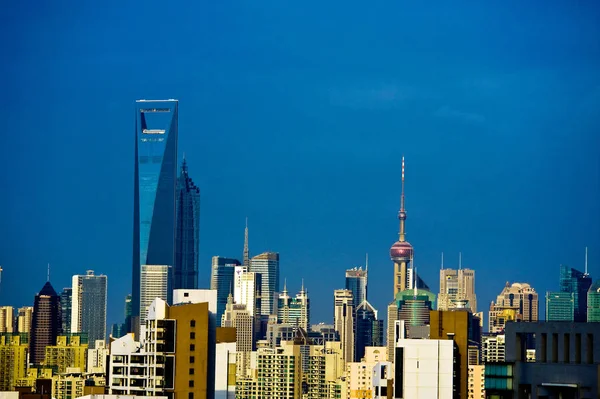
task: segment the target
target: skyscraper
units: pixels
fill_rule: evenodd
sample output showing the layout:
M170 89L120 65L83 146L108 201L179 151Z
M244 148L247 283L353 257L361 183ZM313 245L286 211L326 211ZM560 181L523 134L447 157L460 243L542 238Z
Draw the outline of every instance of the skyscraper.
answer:
M355 339L354 334L354 310L352 306L353 302L352 292L344 289L345 290L334 290L334 328L339 334L342 347L342 356L345 362L350 362L354 361L354 343Z
M48 280L39 293L35 296L34 303L29 345L30 357L30 363L39 364L44 361L46 346L55 345L57 336L61 333L62 323L60 304L60 298Z
M413 248L411 244L405 240L405 227L406 213L405 206L404 183L404 156L402 159L402 177L401 200L400 210L398 214L398 218L400 222L399 231L399 240L393 244L390 250L390 256L394 264L394 277L393 281L394 289L394 298L398 292L411 288L411 286L408 274L408 270L411 266L411 260L413 257Z
M546 321L574 321L574 294L570 292L550 292L549 290L546 294Z
M272 252L266 252L252 258L250 262L250 272L260 273L262 277L262 295L261 314L266 316L273 314L274 306L274 294L279 291L279 254Z
M72 289L73 288L69 287L64 288L60 295L61 310L62 318L62 330L64 333L71 332L71 323L72 301Z
M103 275L94 275L93 270L88 270L85 275L73 275L72 280L71 329L71 333L83 332L88 334L88 338L92 348L96 340L105 340L106 334L106 315L107 293L107 276Z
M145 325L148 307L157 297L167 302L169 281L171 272L171 266L165 265L142 265L141 274L141 285L140 289L141 295L141 306L142 312L139 317L140 325Z
M573 315L575 322L585 322L587 319L587 293L592 283L592 279L587 271L583 272L561 264L560 269L560 291L565 292L572 293L574 298L574 310ZM587 248L586 250L586 259L587 257Z
M379 320L377 316L377 311L369 302L365 300L358 307L355 312L356 318L355 322L356 328L355 338L354 361L359 363L364 356L366 347L378 347L382 346L384 341L383 337L384 333L384 329L383 320Z
M251 267L250 266L249 244L248 229L248 218L246 218L246 223L244 240L243 259L243 265L247 268Z
M307 332L310 326L310 300L308 296L308 292L305 290L304 283L302 283L302 288L295 298L289 296L286 283L284 281L284 287L282 292L278 295L277 304L277 322L283 324L288 324L297 327L301 327Z
M587 322L600 322L600 280L598 280L589 288L587 296Z
M442 260L442 268L440 271L440 291L438 297L438 310L448 310L456 307L457 301L462 301L467 300L469 309L476 314L477 304L475 292L475 271L467 268L463 270L461 255L459 255L459 263L458 270L452 269L444 269Z
M134 208L132 282L132 317L138 319L142 310L140 290L142 265L167 265L172 267L175 263L176 199L178 121L178 100L137 100L135 108L135 153L134 176ZM139 321L134 321L131 326L139 326Z
M18 308L17 331L18 333L22 333L27 334L27 342L30 342L30 336L31 326L33 314L33 307L29 306Z
M229 294L233 294L234 276L235 266L239 266L240 262L236 259L226 258L218 256L213 256L212 259L211 275L210 290L217 290L217 312L216 316L219 323L225 310Z
M198 289L199 238L200 206L200 191L189 176L187 164L184 158L177 184L176 213L176 245L173 289Z
M368 269L367 265L364 271L361 267L355 267L351 269L346 270L345 277L345 288L351 291L353 295L354 301L353 306L355 310L361 305L363 301L367 300Z
M499 333L503 332L507 321L515 320L527 322L538 321L538 313L539 309L538 302L538 295L534 288L526 283L514 283L511 285L507 281L505 286L501 293L497 296L496 302L492 301L489 313L489 332L494 333Z
M14 330L13 322L14 318L14 308L11 306L2 306L0 309L0 333L12 333Z

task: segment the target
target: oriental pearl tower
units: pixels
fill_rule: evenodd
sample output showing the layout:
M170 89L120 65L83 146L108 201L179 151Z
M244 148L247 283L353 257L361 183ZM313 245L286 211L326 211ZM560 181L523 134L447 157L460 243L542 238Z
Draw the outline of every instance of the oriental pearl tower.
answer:
M405 238L405 225L406 215L405 206L404 183L405 168L404 163L404 157L402 157L402 179L401 198L400 211L398 212L399 226L399 240L393 244L390 250L390 255L391 259L394 263L394 299L397 293L410 288L410 282L408 270L410 269L413 256L413 247Z

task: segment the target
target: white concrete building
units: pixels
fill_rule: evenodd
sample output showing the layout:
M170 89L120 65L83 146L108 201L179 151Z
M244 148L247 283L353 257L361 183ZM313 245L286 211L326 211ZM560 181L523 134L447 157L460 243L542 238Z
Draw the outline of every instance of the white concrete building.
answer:
M140 284L140 326L144 326L148 308L153 301L157 298L167 301L168 299L168 285L171 266L165 265L141 265Z
M453 389L453 340L439 340L431 339L427 340L405 339L397 340L394 367L395 371L394 386L394 398L429 399L452 399Z
M216 344L215 357L215 399L235 399L236 393L236 342L223 342Z
M110 352L104 340L97 340L95 343L95 349L88 349L87 364L87 373L107 373L107 364L106 360Z
M387 361L387 347L365 347L365 355L361 362L350 362L346 364L346 390L351 398L356 398L371 397L367 396L374 391L374 386L372 380L376 364ZM393 378L393 375L390 368L390 378Z
M482 359L484 363L493 362L505 362L505 337L504 333L499 335L484 335L482 338Z

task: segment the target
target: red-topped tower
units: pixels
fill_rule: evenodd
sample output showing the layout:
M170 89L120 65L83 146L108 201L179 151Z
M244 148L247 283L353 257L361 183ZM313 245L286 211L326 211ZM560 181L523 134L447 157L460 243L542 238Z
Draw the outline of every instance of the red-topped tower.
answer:
M405 169L404 162L404 157L402 157L402 181L400 210L398 213L398 218L400 222L399 229L399 240L393 244L390 250L390 255L391 259L394 263L394 299L397 293L409 288L409 280L408 271L413 254L413 248L411 244L405 240L405 226L406 214L405 205L404 182Z

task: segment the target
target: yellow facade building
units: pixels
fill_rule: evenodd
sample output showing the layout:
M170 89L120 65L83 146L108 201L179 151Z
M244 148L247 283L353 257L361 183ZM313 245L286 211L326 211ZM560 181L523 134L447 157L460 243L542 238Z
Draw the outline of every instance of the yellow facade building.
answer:
M68 335L61 335L57 337L57 342L55 346L47 346L45 352L45 357L44 366L57 366L57 373L65 373L68 368L78 368L81 370L86 370L86 363L88 347L87 338L84 334L70 334Z
M0 336L0 391L12 391L18 379L26 377L28 345L27 340L27 334L9 333L2 333Z

